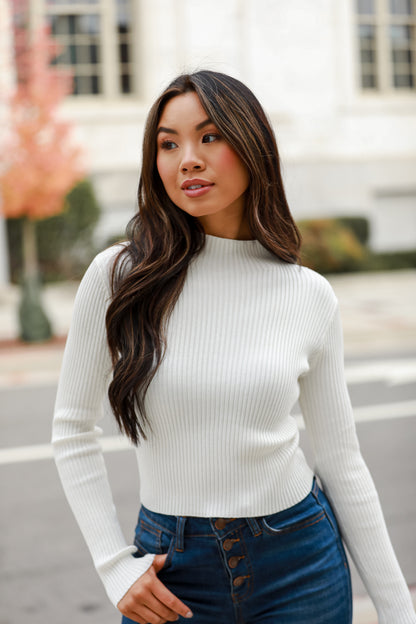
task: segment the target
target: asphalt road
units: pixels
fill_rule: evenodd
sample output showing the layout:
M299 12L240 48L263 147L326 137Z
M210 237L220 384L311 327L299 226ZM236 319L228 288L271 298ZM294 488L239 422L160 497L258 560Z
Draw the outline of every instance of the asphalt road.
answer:
M56 389L55 384L0 389L0 496L2 507L0 518L0 624L112 624L120 621L118 613L109 602L92 566L88 552L65 499L49 449L51 417ZM416 585L416 491L416 460L414 449L416 434L416 358L407 354L374 359L347 361L347 370L352 401L356 411L357 425L362 451L376 482L392 540L407 581L411 585ZM118 450L114 440L115 428L108 419L104 427L108 442L106 460L121 523L127 536L132 535L139 506L138 483L134 453L127 449ZM354 593L363 593L362 585L353 570ZM302 431L301 444L310 457L306 435Z

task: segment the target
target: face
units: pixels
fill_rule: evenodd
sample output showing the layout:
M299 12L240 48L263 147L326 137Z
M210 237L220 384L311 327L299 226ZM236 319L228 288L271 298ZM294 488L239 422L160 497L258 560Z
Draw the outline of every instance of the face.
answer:
M207 233L214 232L218 235L222 228L237 228L242 223L244 208L245 192L249 184L249 176L247 168L232 147L223 139L214 123L209 119L196 93L190 92L170 99L163 110L158 127L157 142L157 168L164 187L170 199L181 209L200 220Z

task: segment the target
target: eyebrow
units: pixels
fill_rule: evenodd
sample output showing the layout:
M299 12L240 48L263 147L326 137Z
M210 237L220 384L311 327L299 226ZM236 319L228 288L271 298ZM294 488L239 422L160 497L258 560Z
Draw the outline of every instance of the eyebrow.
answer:
M213 123L211 119L207 118L207 119L203 121L196 125L195 130L198 131L202 129L206 126L212 123ZM158 128L157 133L158 134L161 132L165 132L169 134L173 134L177 135L178 133L177 131L171 128L163 127L162 126Z

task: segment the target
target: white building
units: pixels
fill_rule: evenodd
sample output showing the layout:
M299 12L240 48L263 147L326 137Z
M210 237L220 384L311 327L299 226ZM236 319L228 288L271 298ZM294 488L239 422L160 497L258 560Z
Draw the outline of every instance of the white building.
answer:
M135 207L143 124L151 102L179 71L209 68L232 74L247 83L263 103L275 127L282 158L289 203L296 218L336 215L363 215L371 220L371 246L378 251L416 248L416 0L226 0L30 0L30 21L33 27L47 18L54 34L67 47L59 62L73 66L76 92L64 105L64 114L76 123L78 139L83 143L98 196L105 211L99 231L102 238L122 232Z

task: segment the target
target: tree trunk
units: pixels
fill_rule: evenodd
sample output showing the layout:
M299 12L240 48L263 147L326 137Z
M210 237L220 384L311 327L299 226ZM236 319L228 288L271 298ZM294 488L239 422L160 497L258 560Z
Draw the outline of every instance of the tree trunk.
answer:
M28 342L44 341L50 339L52 335L51 325L42 305L41 296L41 290L37 251L36 230L36 226L34 221L27 218L23 220L22 238L23 258L23 265L24 273L22 283L22 296L19 309L20 329L20 335L22 339Z
M34 279L39 279L39 270L37 249L36 230L36 225L34 221L28 218L24 218L22 222L22 240L23 262L24 279L30 281Z

